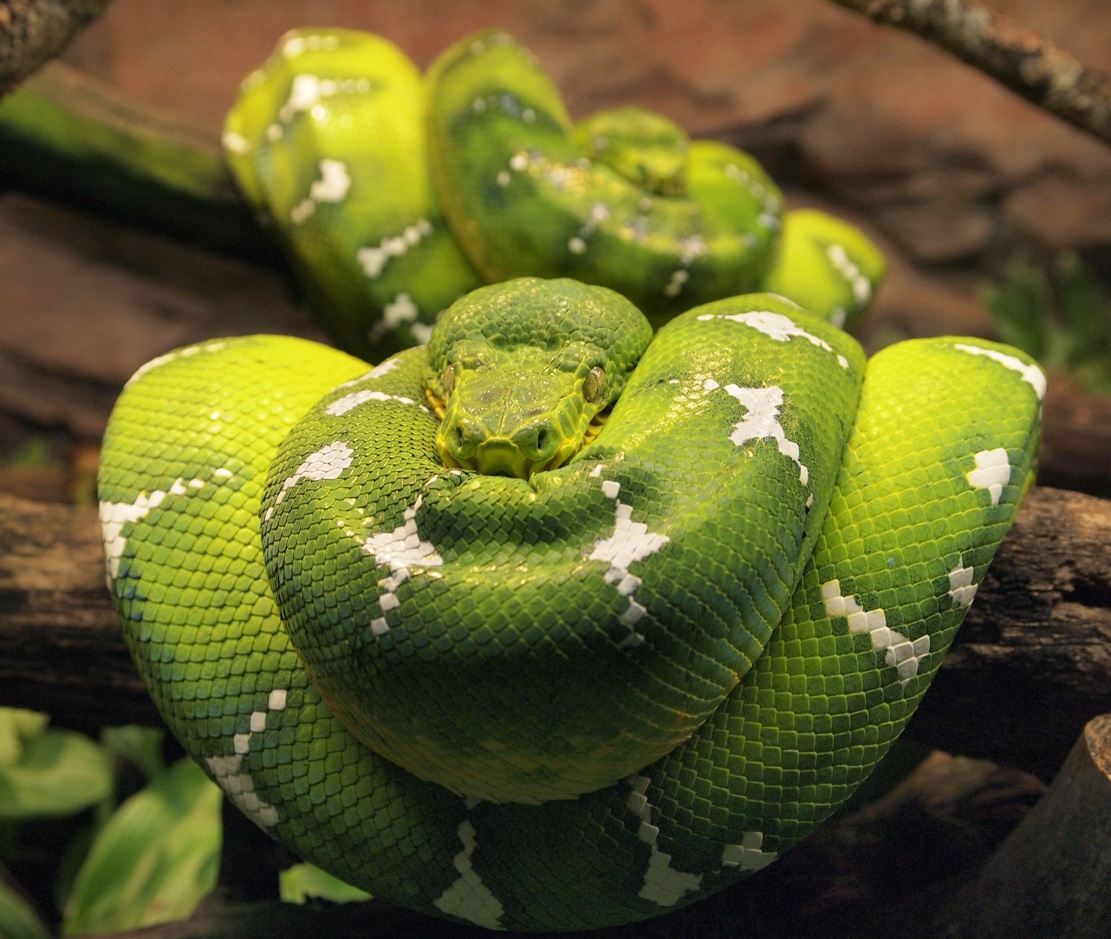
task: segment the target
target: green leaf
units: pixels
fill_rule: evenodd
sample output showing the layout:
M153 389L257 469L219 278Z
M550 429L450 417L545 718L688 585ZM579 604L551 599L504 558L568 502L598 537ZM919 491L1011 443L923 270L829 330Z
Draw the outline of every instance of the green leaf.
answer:
M1046 364L1047 329L1050 321L1052 306L1049 281L1043 272L1022 260L1016 260L1009 265L1004 283L996 286L986 286L983 291L983 298L991 314L1000 340L1023 350Z
M1111 376L1111 303L1098 282L1075 253L1066 251L1058 260L1054 275L1054 283L1063 322L1074 338L1068 364L1074 368L1095 361L1097 375L1100 370Z
M110 798L114 790L114 778L110 761L106 753L89 738L74 731L45 728L44 715L25 716L32 712L8 713L3 716L7 722L7 752L9 756L18 748L17 759L5 765L0 761L0 819L23 819L67 816ZM13 745L13 734L19 742Z
M28 710L9 708L0 708L0 768L17 763L22 755L26 741L42 733L48 725L49 715Z
M111 754L124 758L136 766L149 781L165 769L165 762L162 755L163 732L157 729L133 725L102 728L99 741Z
M4 939L50 939L51 934L48 928L39 918L31 906L20 896L0 881L0 936Z
M189 917L203 897L214 887L219 865L221 834L220 814L222 794L197 765L184 758L156 777L147 787L123 803L100 832L78 874L63 916L62 933L67 935L128 930Z
M339 879L316 866L306 863L299 863L281 871L279 877L280 897L285 902L303 904L310 898L320 898L338 903L359 901L371 899L370 894Z

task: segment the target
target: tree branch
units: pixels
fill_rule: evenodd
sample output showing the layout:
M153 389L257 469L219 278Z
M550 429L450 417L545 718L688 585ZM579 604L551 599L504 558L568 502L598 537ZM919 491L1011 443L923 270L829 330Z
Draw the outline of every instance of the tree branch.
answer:
M285 262L272 240L260 229L225 165L218 136L139 104L110 86L56 61L40 71L0 103L0 184L60 201L220 253L284 269Z
M832 0L839 5L863 15L877 23L901 28L928 40L990 76L1043 109L1107 142L1111 144L1111 76L1083 64L1078 59L1009 17L993 11L974 0Z
M84 26L97 17L107 6L110 0L0 0L0 98L51 58L58 54Z
M1111 501L1062 490L1039 488L1030 493L978 592L975 604L907 732L932 746L991 759L1052 778L1087 720L1111 708ZM95 509L31 502L0 494L0 704L50 711L59 723L89 729L126 722L157 723L158 717L128 655L105 586L99 527Z

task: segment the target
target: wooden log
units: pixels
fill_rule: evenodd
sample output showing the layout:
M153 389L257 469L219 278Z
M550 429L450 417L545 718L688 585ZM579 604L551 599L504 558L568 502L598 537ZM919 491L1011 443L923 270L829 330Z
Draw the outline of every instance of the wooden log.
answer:
M1052 778L1086 721L1111 707L1111 501L1060 490L1038 488L1030 493L978 594L959 636L907 732L939 749L987 758ZM89 508L35 503L0 494L0 704L46 710L60 723L84 729L127 722L154 723L159 719L130 661L106 591L96 512Z
M53 62L0 103L0 181L7 187L39 195L220 253L285 270L285 262L274 243L257 225L252 210L244 203L224 161L218 136L142 105L108 85L60 62Z
M84 26L103 12L110 0L71 0L59 3L48 0L25 0L15 3L9 1L0 5L0 96L4 95L49 59L58 54Z
M107 592L97 512L92 508L32 502L0 493L0 704L48 711L58 723L87 730L106 724L161 722L131 661Z
M973 755L1027 770L1048 781L1057 772L1087 721L1111 708L1111 502L1068 491L1042 488L1030 492L983 583L946 659L906 732L950 752Z
M939 918L928 934L943 939L1105 939L1111 929L1111 713L1090 720L1047 793Z

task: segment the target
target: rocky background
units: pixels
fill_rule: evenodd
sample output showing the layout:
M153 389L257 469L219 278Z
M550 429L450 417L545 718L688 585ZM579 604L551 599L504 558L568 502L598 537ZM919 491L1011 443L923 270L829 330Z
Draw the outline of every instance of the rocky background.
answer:
M870 350L902 337L949 332L990 335L993 328L978 290L1019 252L1041 262L1064 248L1077 249L1097 274L1111 281L1111 149L1051 117L919 39L872 23L824 0L484 0L412 0L406 4L366 0L117 0L65 53L65 62L215 139L241 77L265 59L284 30L299 25L340 25L377 31L396 42L422 66L464 33L488 25L506 26L534 50L562 89L573 117L624 102L664 111L697 135L720 137L754 152L784 187L792 205L816 204L853 220L881 244L890 261L890 273L861 336ZM9 190L0 192L0 465L16 456L34 468L0 468L0 488L46 499L88 498L98 439L116 392L140 363L177 345L214 335L266 330L320 336L282 275ZM1103 0L993 0L993 4L1096 67L1111 70L1111 4ZM1079 427L1058 433L1046 460L1054 482L1067 484L1072 451L1111 443L1111 409L1084 399ZM1079 406L1051 393L1046 415ZM1102 483L1079 480L1079 487L1102 493Z

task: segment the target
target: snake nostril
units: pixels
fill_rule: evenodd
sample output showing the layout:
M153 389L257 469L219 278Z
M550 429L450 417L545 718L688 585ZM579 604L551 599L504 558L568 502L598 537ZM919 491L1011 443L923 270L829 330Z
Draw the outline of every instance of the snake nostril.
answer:
M541 462L545 461L555 452L559 444L559 435L548 421L538 421L529 424L522 428L512 435L513 444L531 460Z

